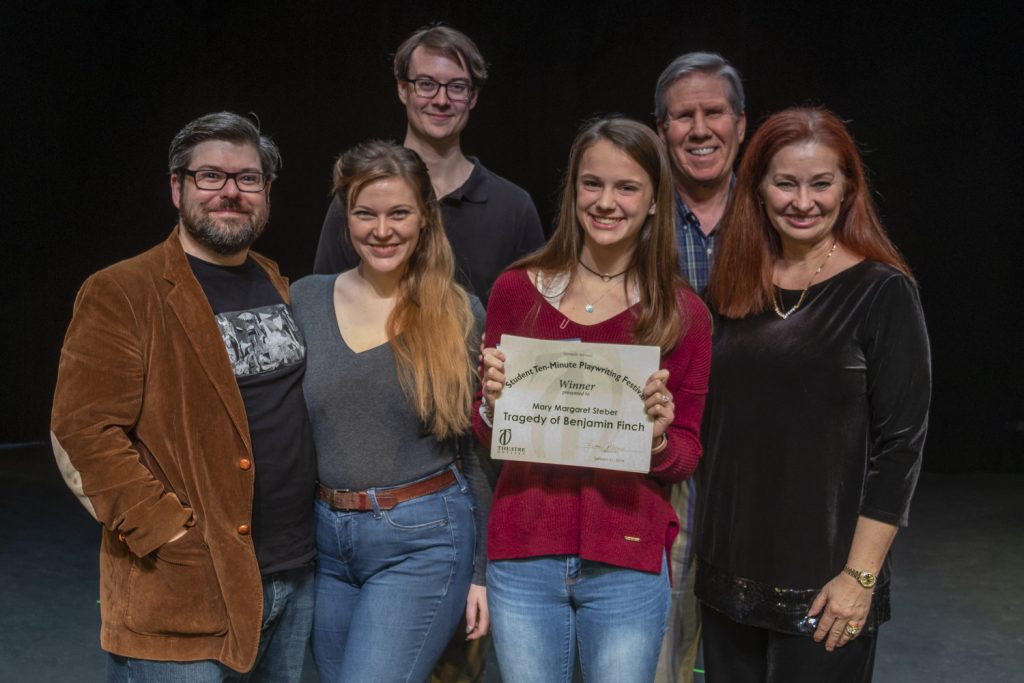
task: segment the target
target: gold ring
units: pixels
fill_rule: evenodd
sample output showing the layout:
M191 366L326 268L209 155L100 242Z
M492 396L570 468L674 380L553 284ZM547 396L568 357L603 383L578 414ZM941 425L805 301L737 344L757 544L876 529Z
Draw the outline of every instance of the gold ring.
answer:
M859 632L860 628L855 622L851 622L846 626L845 631L851 638L856 636Z

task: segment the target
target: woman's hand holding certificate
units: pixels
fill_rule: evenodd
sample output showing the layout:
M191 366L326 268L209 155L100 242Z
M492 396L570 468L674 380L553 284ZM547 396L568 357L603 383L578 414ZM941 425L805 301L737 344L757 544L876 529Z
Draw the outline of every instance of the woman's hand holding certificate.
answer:
M482 392L488 418L494 426L491 456L496 458L642 472L649 472L651 451L660 452L665 446L665 431L674 418L674 403L666 386L668 370L656 370L661 352L655 347L539 340L504 334L500 350L492 347L484 349Z

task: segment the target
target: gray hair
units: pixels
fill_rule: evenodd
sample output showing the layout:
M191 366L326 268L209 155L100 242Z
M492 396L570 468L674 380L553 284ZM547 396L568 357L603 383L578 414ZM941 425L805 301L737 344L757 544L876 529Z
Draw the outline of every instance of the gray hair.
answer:
M694 73L701 73L722 78L729 86L729 102L734 114L739 115L745 111L745 96L739 72L719 54L706 52L691 52L676 57L665 69L658 78L655 93L655 120L660 127L668 116L666 99L668 89L679 79Z
M193 149L202 142L209 140L221 140L239 144L249 144L257 148L260 158L262 172L272 180L276 177L282 163L281 156L277 146L270 138L260 132L258 124L245 117L226 111L205 114L187 124L172 138L168 155L169 171L175 173L187 168L191 160Z

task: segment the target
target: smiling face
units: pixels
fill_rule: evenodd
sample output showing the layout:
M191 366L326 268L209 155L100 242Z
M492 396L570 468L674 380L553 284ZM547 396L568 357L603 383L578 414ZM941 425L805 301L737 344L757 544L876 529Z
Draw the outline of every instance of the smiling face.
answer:
M732 111L729 101L729 84L722 77L696 72L680 78L667 89L665 98L667 113L666 120L659 125L659 135L669 151L676 183L685 189L689 186L714 186L728 184L739 148L745 134L745 113Z
M645 221L653 211L653 184L651 178L637 162L623 150L606 139L600 139L583 152L577 169L575 191L575 210L578 223L583 228L585 242L590 249L599 248L633 249Z
M398 278L403 275L409 260L416 249L424 223L424 216L416 195L408 181L400 177L389 177L370 182L363 186L352 201L348 213L348 225L352 244L360 258L364 275L381 275Z
M265 228L269 217L269 181L260 192L240 192L234 179L229 179L221 190L200 190L191 177L173 173L171 177L172 202L179 211L179 217L184 230L181 236L188 252L200 258L216 261L218 257L244 254ZM257 147L249 144L239 144L223 140L205 140L192 149L188 170L215 170L233 173L246 171L263 172Z
M784 250L787 246L805 249L830 238L840 211L845 189L845 177L841 169L838 157L832 149L812 141L782 147L771 159L760 189L766 215L782 241Z
M406 108L409 134L422 140L438 142L457 140L469 120L469 112L476 104L477 92L472 90L468 101L457 102L450 100L446 88L439 88L435 96L428 98L417 95L412 83L402 80L398 80L398 96ZM420 45L412 52L408 72L405 77L409 79L429 78L439 83L459 81L472 85L471 75L461 64L443 53Z

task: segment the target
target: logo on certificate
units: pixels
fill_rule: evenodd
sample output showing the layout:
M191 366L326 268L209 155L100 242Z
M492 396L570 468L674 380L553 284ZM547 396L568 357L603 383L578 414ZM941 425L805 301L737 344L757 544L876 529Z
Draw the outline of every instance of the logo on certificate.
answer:
M512 436L511 429L501 429L499 435L499 443L503 446L507 446L511 441Z

